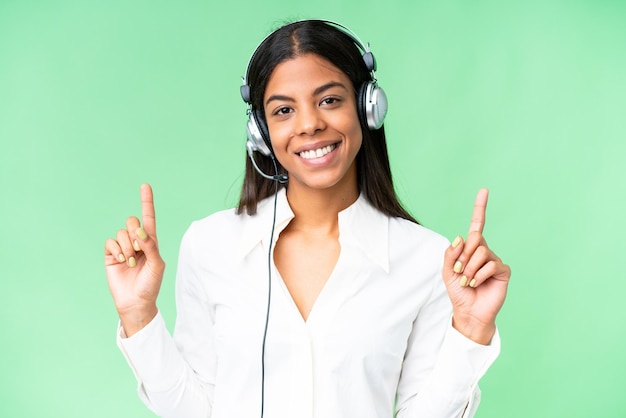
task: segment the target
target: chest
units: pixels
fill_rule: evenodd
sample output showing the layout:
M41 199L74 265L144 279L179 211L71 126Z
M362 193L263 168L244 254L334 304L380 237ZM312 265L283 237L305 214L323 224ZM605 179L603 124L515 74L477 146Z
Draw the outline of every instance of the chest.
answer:
M271 304L267 340L268 358L275 356L278 364L285 363L285 353L293 353L300 348L325 353L323 357L341 363L354 356L353 360L369 358L374 364L389 355L401 362L407 339L418 312L430 294L431 287L412 274L415 268L401 269L393 274L386 272L351 244L339 247L335 262L323 275L300 273L301 269L294 269L295 275L287 279L281 276L289 269L280 271L279 262L271 267ZM223 281L223 289L212 289L211 309L215 309L215 325L219 346L229 353L235 350L239 353L237 361L241 361L251 340L262 339L267 303L267 249L258 251L245 265L250 267L240 273L240 279ZM302 306L308 307L306 319L302 314ZM310 257L299 266L312 264ZM295 276L309 279L309 283L299 280ZM256 352L252 351L252 360L257 361Z
M327 283L337 263L341 250L338 237L326 234L304 236L300 234L294 234L287 231L282 233L276 244L274 255L274 263L286 287L302 318L306 321L322 290Z
M353 242L340 241L339 253L335 264L326 278L306 321L302 317L288 287L276 262L271 269L271 294L270 313L264 354L266 375L266 410L300 411L289 416L306 416L302 411L303 406L315 404L320 416L385 416L381 413L376 414L369 394L389 394L389 399L380 403L386 411L390 410L411 331L418 312L430 293L430 281L415 275L416 265L409 264L393 265L387 272L377 264ZM232 264L233 273L222 274L221 287L211 286L211 308L215 313L214 322L216 356L219 366L216 378L217 388L224 387L223 394L242 393L231 388L249 387L253 389L252 404L256 405L260 379L260 346L263 336L267 296L267 247L260 247L242 263ZM240 399L224 402L225 416L232 416L233 405L244 405ZM342 406L346 408L345 413L341 415ZM234 383L226 386L225 381ZM236 416L250 416L242 413Z

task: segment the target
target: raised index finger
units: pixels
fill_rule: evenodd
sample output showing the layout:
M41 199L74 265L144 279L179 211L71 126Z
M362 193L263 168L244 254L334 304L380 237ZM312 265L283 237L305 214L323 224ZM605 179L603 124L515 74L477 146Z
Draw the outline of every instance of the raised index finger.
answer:
M151 186L148 184L142 184L141 187L140 192L142 208L142 220L143 228L150 237L155 238L156 236L156 225L155 212L153 200L153 194Z
M478 191L475 201L474 208L472 216L470 225L469 232L477 231L482 233L484 228L486 215L486 209L488 198L488 189L484 188Z

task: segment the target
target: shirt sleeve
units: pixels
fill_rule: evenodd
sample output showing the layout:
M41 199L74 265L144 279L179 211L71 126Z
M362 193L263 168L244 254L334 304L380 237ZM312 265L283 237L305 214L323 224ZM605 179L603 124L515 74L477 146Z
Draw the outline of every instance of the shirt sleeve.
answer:
M477 383L498 355L500 348L500 339L497 331L489 345L480 345L468 339L452 327L450 302L442 278L438 277L430 301L421 310L414 324L404 361L398 389L397 418L415 418L420 417L443 418L472 418L480 401L480 390Z
M214 383L211 377L215 367L212 333L212 319L203 302L202 294L199 290L198 276L193 261L193 257L187 233L181 245L176 284L177 320L175 339L169 334L160 311L150 323L137 333L127 338L122 327L118 326L117 343L137 379L139 396L149 409L161 417L210 417ZM207 324L206 327L197 327L198 323ZM195 329L184 324L196 324ZM204 333L200 338L195 333Z

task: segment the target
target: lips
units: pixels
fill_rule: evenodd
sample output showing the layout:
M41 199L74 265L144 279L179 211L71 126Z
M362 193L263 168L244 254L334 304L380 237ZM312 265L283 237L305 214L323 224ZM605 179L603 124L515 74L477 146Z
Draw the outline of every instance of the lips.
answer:
M309 150L303 151L297 154L304 159L309 160L322 157L333 151L337 146L337 144L332 144L320 148Z

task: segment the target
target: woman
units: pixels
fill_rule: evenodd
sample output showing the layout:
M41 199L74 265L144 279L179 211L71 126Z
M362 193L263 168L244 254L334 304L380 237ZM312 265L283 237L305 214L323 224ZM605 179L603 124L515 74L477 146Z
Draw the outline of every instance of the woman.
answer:
M155 305L165 265L158 252L152 192L147 184L141 188L143 228L136 217L128 218L126 228L105 243L105 261L109 284L120 318L119 345L137 376L141 399L157 414L170 417L446 417L473 416L479 401L478 381L499 352L495 319L504 301L511 270L490 250L482 236L487 199L486 189L478 193L467 240L457 237L452 243L422 227L400 205L393 189L382 122L386 108L384 94L375 83L373 57L350 31L332 22L311 20L288 24L269 35L251 57L242 94L250 106L247 170L238 209L220 212L193 223L182 240L176 284L178 315L173 339L168 333Z

